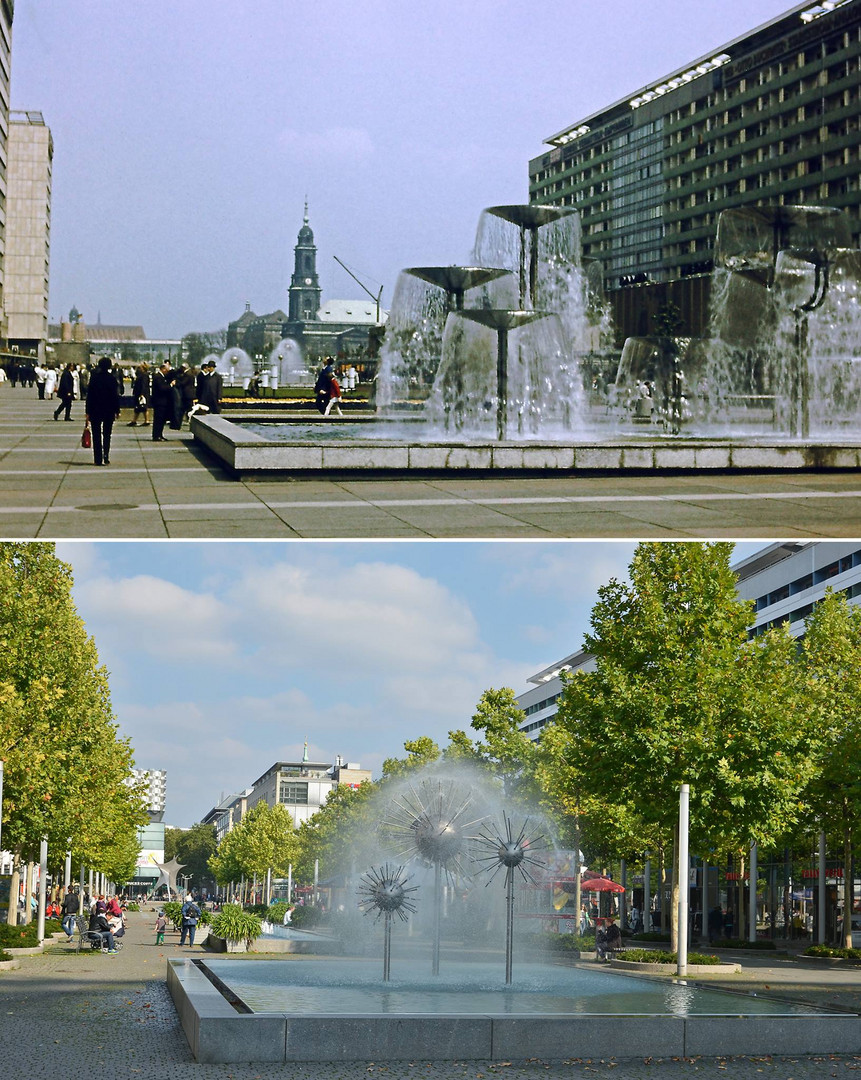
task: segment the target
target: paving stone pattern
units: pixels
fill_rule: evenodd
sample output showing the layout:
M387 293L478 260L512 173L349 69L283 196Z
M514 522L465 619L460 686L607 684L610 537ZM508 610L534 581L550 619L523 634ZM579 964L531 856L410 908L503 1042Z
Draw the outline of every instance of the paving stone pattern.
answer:
M154 914L148 911L130 915L124 950L115 955L75 951L64 943L48 945L44 954L22 959L20 969L0 973L0 1075L9 1080L23 1080L42 1074L98 1080L130 1080L143 1077L163 1080L359 1080L378 1075L389 1080L424 1077L436 1080L480 1080L496 1076L514 1078L564 1077L582 1080L599 1075L618 1080L673 1080L698 1076L726 1076L749 1080L771 1077L789 1080L850 1076L861 1071L861 1055L808 1058L702 1058L687 1060L614 1060L609 1052L603 1060L480 1062L435 1062L423 1061L269 1065L259 1064L201 1065L194 1062L164 982L166 959L202 951L178 948L178 934L168 934L165 946L155 946ZM827 970L795 959L745 959L745 975L729 979L728 985L853 1009L861 1003L858 970Z
M94 467L91 452L80 447L83 405L74 402L72 424L51 419L57 401L38 401L35 390L0 383L0 538L103 538L498 538L621 537L648 539L741 537L774 539L855 537L861 534L861 478L856 471L833 473L778 473L564 477L419 478L327 476L295 480L283 476L235 480L193 440L188 431L166 431L167 442L152 443L150 428L129 428L127 412L114 427L110 467Z

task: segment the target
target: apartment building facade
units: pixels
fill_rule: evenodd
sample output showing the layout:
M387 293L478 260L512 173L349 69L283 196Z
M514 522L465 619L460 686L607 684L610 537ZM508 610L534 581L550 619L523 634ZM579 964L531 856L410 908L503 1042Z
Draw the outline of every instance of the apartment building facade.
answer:
M529 198L534 202L577 207L582 217L583 255L603 265L605 289L612 300L619 338L655 332L650 322L656 303L672 301L682 313L682 333L701 334L705 328L717 221L721 210L753 205L825 205L857 213L861 204L861 0L829 0L802 4L596 112L574 122L545 140L549 148L529 164Z

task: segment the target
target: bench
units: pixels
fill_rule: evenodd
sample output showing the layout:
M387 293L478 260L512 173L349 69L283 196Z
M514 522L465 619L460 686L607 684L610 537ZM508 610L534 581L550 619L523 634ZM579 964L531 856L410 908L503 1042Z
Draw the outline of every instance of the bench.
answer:
M107 947L103 931L89 930L89 920L87 916L79 915L75 917L76 933L71 940L75 942L75 948L78 953L84 948L103 950ZM123 942L115 938L115 946L117 950L122 948Z

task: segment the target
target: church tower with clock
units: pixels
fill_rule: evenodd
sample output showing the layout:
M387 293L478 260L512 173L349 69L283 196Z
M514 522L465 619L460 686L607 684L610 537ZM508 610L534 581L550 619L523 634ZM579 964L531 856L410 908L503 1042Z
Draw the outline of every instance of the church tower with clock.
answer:
M316 266L317 249L314 240L314 235L309 225L308 204L306 200L303 225L298 234L298 241L295 247L294 270L289 288L289 309L288 318L290 323L304 323L316 321L321 304L322 291L319 284Z

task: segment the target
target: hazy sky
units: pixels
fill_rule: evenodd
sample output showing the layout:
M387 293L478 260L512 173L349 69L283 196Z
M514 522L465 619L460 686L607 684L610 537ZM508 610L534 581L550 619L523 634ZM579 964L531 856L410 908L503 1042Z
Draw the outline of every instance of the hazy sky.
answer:
M479 695L490 686L526 691L528 677L581 646L598 587L613 577L624 578L635 545L625 542L220 543L142 542L60 542L56 552L74 567L76 605L109 671L113 705L123 735L131 738L138 767L167 769L167 822L185 827L200 819L221 797L249 786L276 760L300 760L306 738L311 759L333 761L338 754L378 773L384 757L403 756L403 741L427 734L445 745L449 729L468 729ZM750 542L738 545L735 558L744 557L764 545Z
M324 298L363 295L332 257L336 254L389 303L401 267L467 261L482 207L528 199L528 160L542 152L545 137L793 7L784 0L530 0L412 0L319 0L315 5L287 0L150 0L145 4L105 0L17 0L13 31L12 108L42 110L55 142L50 315L53 321L77 305L87 322L142 324L151 337L222 328L249 303L258 314L286 307L293 251L307 193Z

